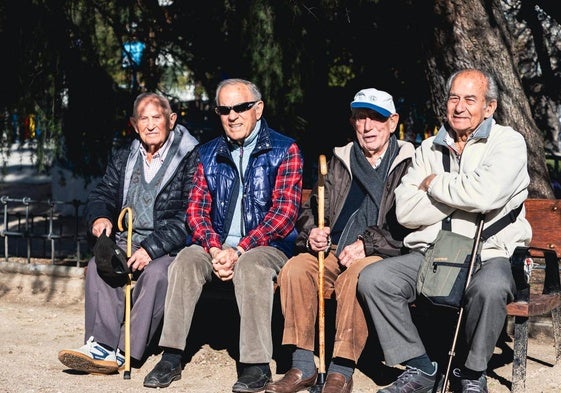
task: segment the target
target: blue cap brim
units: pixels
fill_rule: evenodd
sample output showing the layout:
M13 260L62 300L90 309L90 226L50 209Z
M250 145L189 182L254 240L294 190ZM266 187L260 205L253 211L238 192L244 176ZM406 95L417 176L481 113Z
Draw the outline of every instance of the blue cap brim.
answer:
M365 108L370 109L385 117L390 117L392 113L385 109L375 105L369 103L361 102L354 102L356 103L351 103L351 107L352 109L361 108Z

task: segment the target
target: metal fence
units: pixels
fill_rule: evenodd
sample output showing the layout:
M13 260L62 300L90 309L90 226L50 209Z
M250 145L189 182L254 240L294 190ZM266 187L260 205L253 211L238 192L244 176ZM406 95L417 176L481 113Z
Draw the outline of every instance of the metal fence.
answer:
M34 200L28 197L18 198L12 198L7 195L1 195L0 200L3 210L3 218L0 230L0 235L4 240L0 250L7 262L10 258L26 258L29 264L33 258L50 260L51 264L74 264L80 267L89 257L83 253L88 249L86 234L86 230L82 217L84 202L78 200L66 201L48 200L44 201ZM65 211L73 211L73 214L64 214Z

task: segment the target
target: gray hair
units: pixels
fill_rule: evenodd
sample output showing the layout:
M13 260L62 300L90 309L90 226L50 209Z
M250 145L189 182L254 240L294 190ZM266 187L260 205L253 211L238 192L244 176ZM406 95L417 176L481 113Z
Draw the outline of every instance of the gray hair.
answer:
M495 100L498 101L498 86L494 77L488 72L480 69L472 68L467 68L456 71L449 77L446 83L446 90L449 94L453 80L460 74L464 72L473 71L477 72L483 75L487 82L487 89L486 93L485 98L487 102Z
M172 113L172 109L169 100L165 97L159 94L151 92L145 92L138 95L134 101L132 118L138 119L138 107L142 101L147 100L155 103L162 108L167 121L169 121L169 117Z
M216 91L215 100L215 104L218 105L218 97L221 90L224 86L231 85L242 84L246 86L249 90L252 96L253 100L258 101L262 99L261 93L256 85L250 81L238 78L232 78L226 79L221 81L218 85Z

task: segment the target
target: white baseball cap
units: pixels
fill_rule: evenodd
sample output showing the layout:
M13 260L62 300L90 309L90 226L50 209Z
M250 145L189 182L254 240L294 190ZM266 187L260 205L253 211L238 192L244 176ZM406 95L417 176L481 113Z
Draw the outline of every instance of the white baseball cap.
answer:
M391 95L384 91L378 90L374 88L361 89L355 96L353 101L350 103L351 109L360 108L365 108L373 110L385 117L388 117L396 112L395 106Z

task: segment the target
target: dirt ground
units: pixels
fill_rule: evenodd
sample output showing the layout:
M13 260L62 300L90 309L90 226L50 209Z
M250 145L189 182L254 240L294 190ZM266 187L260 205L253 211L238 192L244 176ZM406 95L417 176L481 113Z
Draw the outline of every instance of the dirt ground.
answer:
M57 279L46 276L33 276L0 272L0 388L1 393L31 393L102 392L124 392L153 391L142 386L143 379L159 360L159 354L151 355L144 364L133 366L130 379L125 380L121 374L106 376L86 375L70 371L57 360L58 350L79 347L83 342L83 300L75 295L83 280L76 278ZM230 304L211 299L205 301L195 315L196 322L189 340L189 357L180 381L173 382L166 390L170 392L213 393L229 392L236 379L236 320ZM542 334L530 340L527 375L527 393L559 392L561 388L561 365L554 366L554 352L553 341L550 335ZM385 366L371 347L364 354L354 378L354 393L376 392L378 387L391 383L401 370ZM509 393L512 368L512 341L506 336L498 344L489 369L489 391L493 393ZM277 348L275 358L271 364L275 379L280 378L287 368L286 353ZM220 315L220 318L209 318L210 315Z

